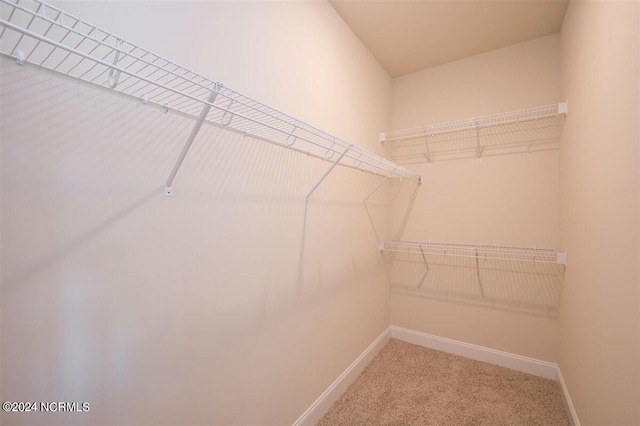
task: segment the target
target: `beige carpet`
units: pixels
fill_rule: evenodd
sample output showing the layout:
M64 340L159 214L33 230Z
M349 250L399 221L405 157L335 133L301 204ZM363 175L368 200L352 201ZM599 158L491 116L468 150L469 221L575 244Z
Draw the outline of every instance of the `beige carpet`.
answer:
M541 425L545 426L570 425L557 382L477 361L429 349L392 339L358 378L331 408L317 425L489 425Z

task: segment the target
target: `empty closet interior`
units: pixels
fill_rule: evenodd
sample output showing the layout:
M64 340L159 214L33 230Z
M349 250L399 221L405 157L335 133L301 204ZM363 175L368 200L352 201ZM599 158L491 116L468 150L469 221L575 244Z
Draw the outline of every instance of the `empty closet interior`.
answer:
M149 2L0 0L1 390L3 402L65 402L64 409L32 413L5 408L2 424L314 425L391 337L557 380L572 424L640 425L640 151L640 5L636 2L584 1L424 2Z

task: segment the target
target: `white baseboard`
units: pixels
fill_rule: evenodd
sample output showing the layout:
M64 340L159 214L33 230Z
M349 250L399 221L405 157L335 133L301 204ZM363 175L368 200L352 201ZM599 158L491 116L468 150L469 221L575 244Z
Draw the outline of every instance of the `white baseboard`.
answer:
M557 376L561 387L563 398L567 412L570 414L570 421L572 426L581 426L575 409L573 404L567 387L563 377L559 366L557 366Z
M386 344L391 339L391 328L387 328L327 389L323 393L293 424L293 426L311 426L318 422L329 409L332 405L346 390Z
M395 326L390 326L358 357L304 413L294 422L293 426L311 426L318 422L336 400L340 397L392 337L393 338L421 346L520 371L540 377L559 381L563 397L572 426L581 426L559 367L555 363L551 363L454 340Z
M428 348L461 356L475 360L486 362L548 379L556 380L557 367L556 364L475 345L454 340L395 326L391 326L391 336L396 339Z

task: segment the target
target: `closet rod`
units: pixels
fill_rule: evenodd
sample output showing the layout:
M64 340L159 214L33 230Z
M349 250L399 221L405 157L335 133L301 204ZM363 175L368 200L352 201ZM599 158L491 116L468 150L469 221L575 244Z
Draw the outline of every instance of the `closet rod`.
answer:
M0 0L3 5L0 23L1 54L12 57L20 64L29 63L139 99L145 104L155 105L165 112L176 111L196 119L195 131L200 121L205 122L317 157L324 160L382 176L420 180L420 176L384 158L346 142L238 92L228 89L219 83L87 22L41 0ZM195 139L196 132L187 139L187 146ZM176 175L173 170L168 182ZM341 157L337 163L335 157Z
M469 258L477 260L493 260L522 262L544 264L557 264L566 265L566 253L559 252L549 249L490 245L470 244L461 244L407 241L392 241L388 242L379 242L379 251L400 252L409 254L426 255L447 256Z

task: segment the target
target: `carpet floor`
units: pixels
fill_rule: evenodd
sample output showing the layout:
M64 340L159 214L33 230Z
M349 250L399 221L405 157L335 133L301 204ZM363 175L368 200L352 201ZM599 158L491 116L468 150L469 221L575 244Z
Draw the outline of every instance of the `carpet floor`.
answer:
M353 425L475 425L518 425L565 426L570 424L566 413L558 383L524 373L454 355L441 352L392 339L316 425L320 426Z

